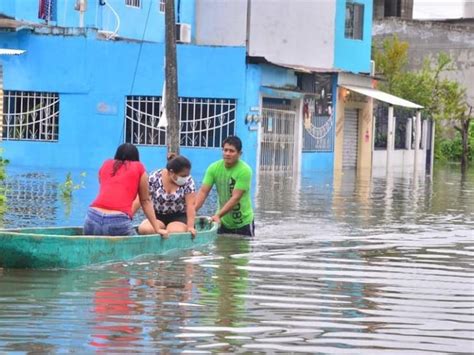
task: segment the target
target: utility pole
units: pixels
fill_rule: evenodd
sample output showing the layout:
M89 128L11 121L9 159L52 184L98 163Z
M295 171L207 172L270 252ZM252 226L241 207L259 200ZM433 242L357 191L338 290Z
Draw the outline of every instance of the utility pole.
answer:
M176 40L176 28L174 0L166 0L165 5L165 78L166 82L165 105L166 115L168 120L167 135L167 147L168 153L172 153L179 154L180 138L180 127L178 105L178 92L177 69Z

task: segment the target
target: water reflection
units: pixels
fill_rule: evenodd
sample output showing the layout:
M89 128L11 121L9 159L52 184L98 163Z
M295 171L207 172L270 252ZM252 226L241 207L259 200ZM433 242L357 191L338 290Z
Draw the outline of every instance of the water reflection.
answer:
M56 271L0 270L0 352L97 352L194 353L199 352L246 353L298 352L305 353L472 353L474 328L474 287L472 282L474 247L474 171L463 177L453 169L437 169L432 177L410 174L376 176L345 174L307 176L297 179L286 176L261 176L256 197L257 236L254 240L222 236L208 249L149 258L75 271ZM87 204L79 198L72 200L72 212ZM58 204L55 222L63 215Z

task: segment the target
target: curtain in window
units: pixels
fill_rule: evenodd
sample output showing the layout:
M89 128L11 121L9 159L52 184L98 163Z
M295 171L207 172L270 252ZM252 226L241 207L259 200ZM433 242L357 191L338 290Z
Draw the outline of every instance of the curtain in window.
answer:
M39 0L38 18L41 19L48 21L56 21L56 0Z

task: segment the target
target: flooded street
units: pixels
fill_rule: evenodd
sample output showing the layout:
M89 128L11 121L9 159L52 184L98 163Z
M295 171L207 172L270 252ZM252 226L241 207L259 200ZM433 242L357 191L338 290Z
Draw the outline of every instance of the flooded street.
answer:
M437 167L433 179L411 173L358 179L348 174L336 177L317 174L300 178L260 176L255 197L257 236L253 239L220 236L214 244L199 250L75 270L0 270L0 351L21 354L40 352L117 353L168 353L272 353L276 352L377 354L382 353L430 354L437 353L474 353L474 169L463 178L456 167ZM88 172L84 189L76 190L71 201L58 197L57 186L64 178L65 172L32 173L20 168L10 168L7 184L8 208L2 218L3 227L42 225L81 225L88 204L96 194L95 172Z

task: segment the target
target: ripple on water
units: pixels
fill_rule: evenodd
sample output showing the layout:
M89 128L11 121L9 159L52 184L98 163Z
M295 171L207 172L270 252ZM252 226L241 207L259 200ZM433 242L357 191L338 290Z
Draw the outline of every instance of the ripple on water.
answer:
M474 293L473 276L474 236L474 179L465 179L451 170L439 170L431 179L396 176L357 181L346 174L341 180L316 175L299 180L276 176L263 178L256 199L258 236L252 239L223 237L207 248L165 256L141 258L130 262L97 266L74 271L0 270L0 352L13 353L101 353L270 353L401 354L474 353ZM58 223L81 219L86 203L79 193L70 208L79 215L61 219L66 209L54 190L63 173L33 174L11 173L9 201L13 205L3 220L8 225Z

